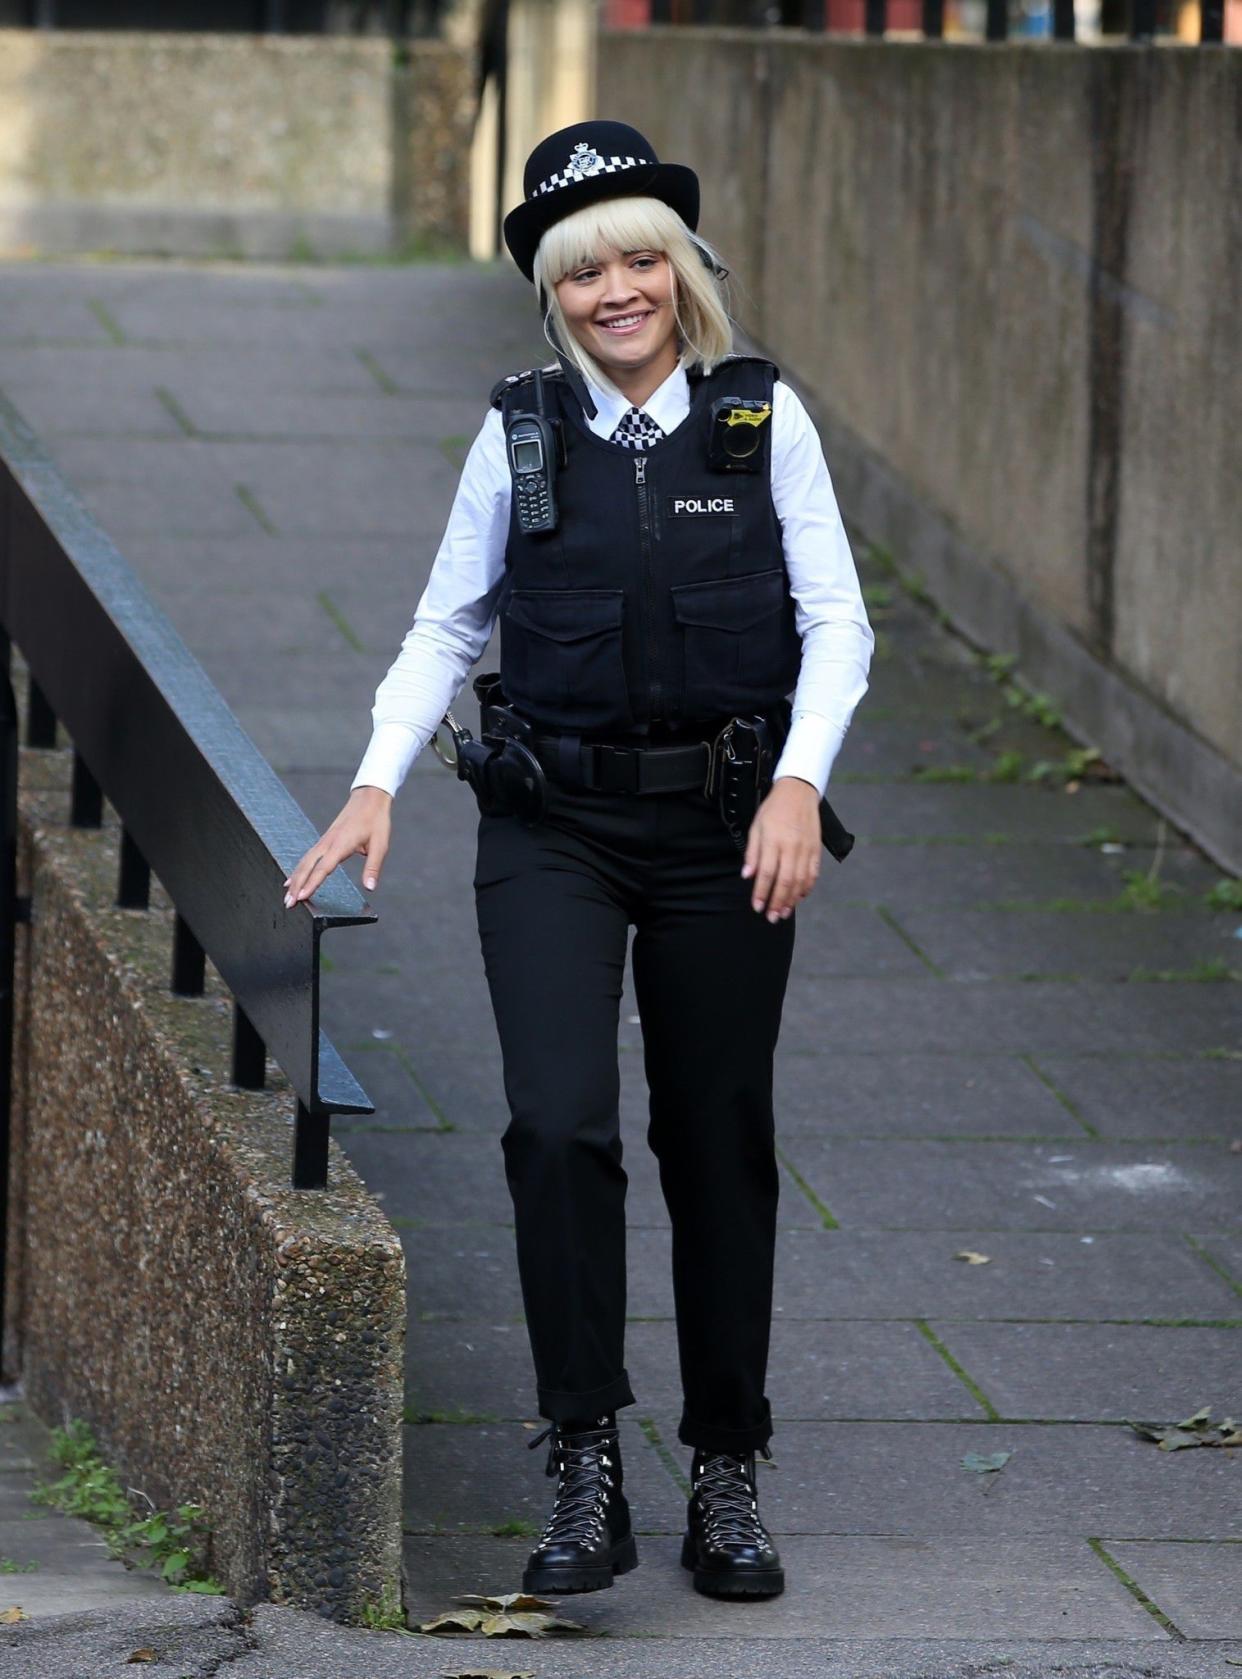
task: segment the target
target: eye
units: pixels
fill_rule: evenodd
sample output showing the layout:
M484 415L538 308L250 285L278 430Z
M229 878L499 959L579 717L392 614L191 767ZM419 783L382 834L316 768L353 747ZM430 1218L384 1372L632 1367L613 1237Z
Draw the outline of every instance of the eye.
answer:
M571 272L570 278L576 283L589 281L597 277L599 273L598 268L588 267Z

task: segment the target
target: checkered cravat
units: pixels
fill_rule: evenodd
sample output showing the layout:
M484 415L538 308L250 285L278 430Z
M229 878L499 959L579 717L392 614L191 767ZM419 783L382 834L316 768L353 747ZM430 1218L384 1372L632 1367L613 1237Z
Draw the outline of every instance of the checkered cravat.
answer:
M649 448L660 441L665 435L656 422L636 406L631 406L621 419L611 436L610 441L637 450Z

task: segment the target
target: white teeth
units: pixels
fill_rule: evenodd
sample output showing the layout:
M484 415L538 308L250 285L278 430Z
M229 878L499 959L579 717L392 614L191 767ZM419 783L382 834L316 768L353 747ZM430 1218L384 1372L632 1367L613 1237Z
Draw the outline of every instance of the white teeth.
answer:
M612 319L599 323L606 328L628 327L636 324L646 317L640 314L626 317Z

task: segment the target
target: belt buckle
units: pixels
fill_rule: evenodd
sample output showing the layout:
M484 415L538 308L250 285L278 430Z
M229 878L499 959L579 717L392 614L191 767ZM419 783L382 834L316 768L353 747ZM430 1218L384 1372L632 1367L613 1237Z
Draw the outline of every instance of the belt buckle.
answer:
M596 742L591 745L592 757L592 771L597 785L595 790L607 790L637 793L640 780L639 751L633 748L618 745L608 742ZM618 777L622 784L605 787L604 764L613 765L623 764L627 766L625 775Z

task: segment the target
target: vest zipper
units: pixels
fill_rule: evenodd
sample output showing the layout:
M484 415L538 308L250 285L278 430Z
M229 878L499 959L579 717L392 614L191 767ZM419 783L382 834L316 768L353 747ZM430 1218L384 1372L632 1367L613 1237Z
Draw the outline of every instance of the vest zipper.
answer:
M648 487L646 481L646 457L640 452L635 455L635 478L638 503L640 544L643 566L645 615L647 624L647 642L650 665L650 721L658 720L661 708L661 686L657 657L657 641L652 573L652 535Z

